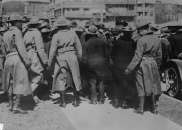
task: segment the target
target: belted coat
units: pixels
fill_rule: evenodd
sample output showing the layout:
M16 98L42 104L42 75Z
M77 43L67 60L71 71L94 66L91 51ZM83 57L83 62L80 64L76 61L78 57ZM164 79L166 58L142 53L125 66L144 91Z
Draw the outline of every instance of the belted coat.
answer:
M55 91L61 91L66 89L66 87L70 86L71 79L72 80L73 80L73 84L76 88L77 91L81 90L82 87L81 86L80 71L78 59L81 59L82 55L82 47L79 39L77 35L74 31L70 30L61 30L54 34L51 45L49 56L49 65L50 67L53 62L55 58L56 60L53 78L53 83L52 90ZM62 68L66 69L66 73L64 73L60 71ZM71 77L71 78L69 76L69 72ZM65 79L65 77L66 78L66 82ZM64 79L64 82L61 81L63 81Z
M156 95L160 95L161 93L161 87L160 80L159 67L161 63L162 55L161 40L156 36L152 34L146 34L138 40L136 49L135 54L131 62L128 66L127 68L129 71L133 71L136 70L136 84L139 96L149 96L153 94Z
M24 38L24 43L30 59L31 59L31 68L30 77L32 84L32 89L36 89L38 86L43 77L42 78L43 74L42 73L44 69L44 67L48 62L48 57L46 53L45 52L44 44L43 41L42 36L39 30L35 28L31 28L25 33Z
M7 91L11 93L16 94L28 95L32 93L30 85L28 73L27 69L30 65L30 60L26 51L25 44L24 46L23 41L22 32L16 27L12 27L4 34L3 38L4 42L4 46L6 54L6 58L4 67L3 76L3 85L4 91Z

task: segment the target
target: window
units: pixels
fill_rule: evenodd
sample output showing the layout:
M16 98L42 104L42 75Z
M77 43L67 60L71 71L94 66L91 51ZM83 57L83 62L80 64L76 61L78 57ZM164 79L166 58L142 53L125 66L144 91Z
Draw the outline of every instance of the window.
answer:
M139 4L136 6L141 7L142 7L142 4Z
M85 8L82 10L86 11L89 11L89 8Z
M143 12L138 12L138 16L143 16Z
M145 12L145 16L149 15L148 14L148 12Z
M72 11L79 11L79 8L72 8Z

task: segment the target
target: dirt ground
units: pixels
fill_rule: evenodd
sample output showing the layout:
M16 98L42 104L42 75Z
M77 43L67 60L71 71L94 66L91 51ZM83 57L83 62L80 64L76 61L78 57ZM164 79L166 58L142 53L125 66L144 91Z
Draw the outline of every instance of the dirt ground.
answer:
M23 106L20 107L24 110L25 110L25 113L18 114L14 114L9 111L7 105L8 105L7 100L8 99L4 99L0 96L2 101L0 101L0 123L4 123L4 129L2 130L76 130L75 126L68 115L65 114L65 110L69 113L74 110L78 110L82 108L73 108L67 107L66 109L61 107L53 101L49 99L43 100L45 101L37 105L36 107L31 97L24 97L22 101ZM159 107L160 113L163 117L167 118L176 123L181 125L182 127L182 103L173 99L166 97L168 96L162 95L160 99L160 105ZM67 95L67 102L70 107L71 103L72 95ZM76 119L80 117L78 116L73 118ZM98 110L92 109L96 112ZM100 108L98 105L96 108ZM111 104L109 104L110 108ZM104 105L103 108L101 109L104 109ZM112 111L111 113L108 114L112 114ZM83 101L86 102L88 101ZM83 104L82 107L84 106ZM88 120L89 122L89 117Z
M180 125L182 126L182 101L181 101L177 99L172 98L166 95L162 95L160 98L159 110L161 115Z
M37 106L36 107L30 97L25 97L27 98L23 101L24 106L21 108L25 110L25 113L18 114L14 114L9 111L7 105L8 105L7 102L4 102L0 104L0 123L3 123L4 125L4 129L2 130L76 130L62 111L58 104L53 104L52 101L48 100L41 103Z

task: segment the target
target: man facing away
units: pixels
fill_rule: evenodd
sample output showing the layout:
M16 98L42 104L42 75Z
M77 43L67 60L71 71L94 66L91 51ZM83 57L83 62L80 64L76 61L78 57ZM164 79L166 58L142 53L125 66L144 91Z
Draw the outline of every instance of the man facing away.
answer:
M136 49L135 54L132 60L125 70L125 74L128 74L135 70L136 72L136 76L135 74L136 80L136 85L138 93L139 101L139 106L137 110L135 111L138 113L143 114L144 110L145 95L146 96L151 96L153 101L152 108L152 112L156 114L157 114L157 110L159 97L161 93L161 87L160 80L159 67L161 63L162 56L161 41L156 35L153 35L153 32L151 32L149 23L138 28L139 33L143 36L137 41L137 45Z
M4 67L3 78L3 85L4 91L8 92L9 98L9 103L11 112L12 111L22 111L19 109L20 101L20 97L23 95L27 95L32 94L32 93L29 81L28 71L30 67L30 61L26 51L25 45L23 43L23 39L21 30L22 26L22 19L20 15L14 14L15 15L11 15L10 18L9 22L11 23L11 27L9 29L4 35L3 37L5 50L6 52L6 58ZM15 103L14 101L14 94L15 96Z

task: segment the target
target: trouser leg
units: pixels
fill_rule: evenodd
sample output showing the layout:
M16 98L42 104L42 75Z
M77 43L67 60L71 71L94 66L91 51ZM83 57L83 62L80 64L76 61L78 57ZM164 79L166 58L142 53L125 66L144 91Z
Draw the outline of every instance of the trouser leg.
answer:
M99 91L99 103L102 104L104 103L104 98L105 86L104 81L100 81L98 85Z
M152 111L154 114L158 114L158 105L159 97L153 94L152 97Z
M13 111L20 111L20 109L19 108L21 95L17 94L15 95L15 99Z
M97 102L97 97L96 84L97 83L95 79L90 79L89 81L91 94L91 99L90 103L92 104L96 104Z
M144 107L145 97L143 96L139 96L139 105L136 111L137 113L142 114L144 113Z
M65 108L66 107L65 96L65 91L61 91L60 94L60 106L64 107Z
M72 103L74 107L80 106L79 105L79 101L80 101L79 97L79 93L76 89L74 85L73 87L73 91L74 97L73 103Z
M41 74L37 76L36 76L32 79L32 83L31 86L33 94L33 99L35 103L37 103L41 102L41 101L38 96L38 88L40 84L41 78L42 80L42 75Z
M9 93L8 96L9 105L10 109L8 110L13 111L14 102L13 95L12 93Z

